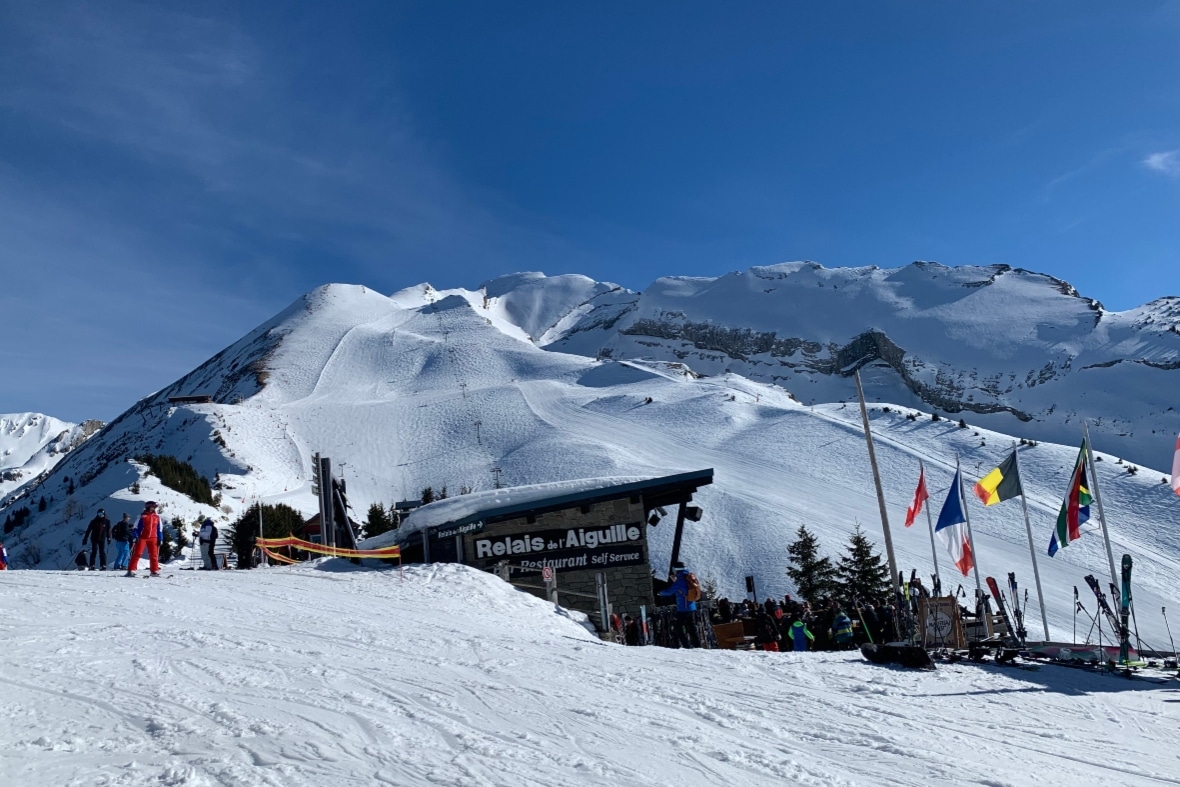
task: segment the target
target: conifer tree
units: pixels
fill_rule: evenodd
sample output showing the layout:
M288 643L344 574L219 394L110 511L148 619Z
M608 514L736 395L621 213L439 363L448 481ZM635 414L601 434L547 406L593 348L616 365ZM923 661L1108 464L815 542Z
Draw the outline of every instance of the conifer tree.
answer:
M391 518L383 506L380 502L373 502L369 508L365 526L365 536L370 537L378 535L389 531L392 527L392 523Z
M867 602L879 605L888 603L891 593L890 573L880 554L874 551L873 545L864 534L858 524L849 541L846 554L840 558L836 571L840 583L839 596L842 603L850 603L854 601Z
M163 537L158 546L158 555L160 563L168 563L178 552L173 537L174 531L166 526L163 530Z
M259 532L259 506L253 506L222 533L233 546L233 550L238 557L238 568L246 568L251 566L251 558L255 545L255 539ZM264 538L282 538L301 530L304 524L303 516L299 512L283 503L262 505L262 528Z
M798 596L807 602L814 602L833 591L836 581L836 572L828 556L820 557L818 539L802 524L797 532L797 540L787 547L790 562L787 571L788 576L795 584Z

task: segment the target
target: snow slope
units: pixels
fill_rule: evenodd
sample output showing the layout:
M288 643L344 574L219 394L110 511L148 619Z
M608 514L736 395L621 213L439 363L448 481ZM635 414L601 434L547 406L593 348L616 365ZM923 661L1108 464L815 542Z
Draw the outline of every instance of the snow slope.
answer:
M451 565L380 571L321 565L213 574L175 572L170 579L134 581L99 573L0 572L0 638L5 642L0 713L0 783L17 785L322 785L331 784L452 785L577 785L714 787L718 785L910 785L1177 784L1180 764L1174 741L1180 718L1175 687L1044 666L1038 673L959 665L924 673L872 666L855 654L759 653L628 648L597 641L577 622L487 574Z
M50 493L58 502L6 541L17 565L58 569L67 563L94 508L134 513L144 498L162 501L164 518L233 520L256 498L289 504L309 515L317 508L309 487L312 454L330 456L346 480L357 520L371 503L415 497L423 487L488 490L497 478L506 487L605 477L659 476L713 467L716 481L698 495L706 516L687 530L682 555L703 578L714 578L723 593L741 597L743 576L753 573L763 596L794 591L785 576L786 546L802 524L815 531L828 554L840 553L857 522L879 541L879 518L857 413L846 405L804 406L781 388L728 373L704 379L680 362L603 361L540 349L514 319L546 332L551 315L525 322L476 291L439 292L425 285L387 297L360 286L332 285L319 288L175 384L144 399L74 453L28 496ZM934 570L925 525L905 531L900 523L924 459L935 500L943 500L958 452L971 482L1001 461L1014 439L971 424L966 430L922 412L911 421L895 404L872 413L900 568L928 575ZM1135 557L1140 632L1158 647L1164 642L1162 620L1151 610L1180 602L1176 579L1180 556L1176 525L1180 502L1149 466L1136 474L1107 453L1099 476L1117 557L1125 550ZM1038 605L1018 502L972 512L981 569L1000 578L1014 570ZM1073 624L1073 589L1090 572L1105 580L1109 572L1101 539L1089 535L1041 564L1052 636L1063 639ZM1022 451L1037 551L1043 555L1077 449L1044 442ZM161 486L128 458L145 452L166 453L188 461L220 486L220 507L202 506ZM665 525L651 531L653 564L662 573L670 553L672 529ZM65 475L79 480L75 500L85 515L65 518ZM879 387L894 370L882 361L864 368L866 384ZM212 393L216 403L178 406L166 402L174 394ZM569 283L570 303L595 288L578 279Z
M867 390L869 398L967 418L997 430L1057 442L1072 442L1084 418L1109 449L1140 463L1159 466L1180 426L1180 412L1173 394L1180 379L1180 297L1166 297L1126 312L1110 312L1060 279L1004 265L951 267L920 261L901 268L826 268L810 261L758 267L711 278L668 277L657 280L641 294L616 289L594 294L545 334L543 344L550 349L586 355L685 361L699 372L715 375L732 370L754 380L778 383L808 404L854 400L855 392L845 372L867 360L882 359L886 371ZM532 293L546 286L546 280L532 278L528 284ZM555 276L553 290L565 294L569 287Z
M38 413L0 414L0 500L30 480L51 469L69 452L88 438L103 425L97 421L88 421L81 425L66 422Z

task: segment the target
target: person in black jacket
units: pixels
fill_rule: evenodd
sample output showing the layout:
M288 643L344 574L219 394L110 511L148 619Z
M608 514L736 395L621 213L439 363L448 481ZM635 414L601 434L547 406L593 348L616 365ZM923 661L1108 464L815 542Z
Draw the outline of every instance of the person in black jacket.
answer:
M101 570L105 571L107 567L106 546L111 542L111 525L103 509L99 509L97 515L89 524L83 536L82 544L84 547L89 539L91 543L91 549L89 559L89 569L94 571L96 562L96 553L100 558Z
M130 555L131 541L131 531L134 524L130 519L130 514L124 513L122 519L112 527L112 536L116 546L114 565L114 570L126 570Z

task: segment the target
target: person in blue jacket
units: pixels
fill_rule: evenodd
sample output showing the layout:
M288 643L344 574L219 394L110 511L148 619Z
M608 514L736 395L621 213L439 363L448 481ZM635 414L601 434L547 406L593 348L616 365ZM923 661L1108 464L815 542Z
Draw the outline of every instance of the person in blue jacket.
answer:
M667 588L658 593L662 596L675 596L677 609L672 628L680 648L700 648L700 641L696 626L696 615L697 605L695 600L689 600L689 593L688 572L683 563L677 561L674 565L676 576L672 584Z
M836 644L838 650L844 650L849 648L853 644L854 634L852 621L843 610L838 610L833 622L831 629L832 637Z
M801 619L796 619L792 624L789 629L793 644L793 650L797 652L807 651L809 641L814 640L814 636L807 628L805 623Z

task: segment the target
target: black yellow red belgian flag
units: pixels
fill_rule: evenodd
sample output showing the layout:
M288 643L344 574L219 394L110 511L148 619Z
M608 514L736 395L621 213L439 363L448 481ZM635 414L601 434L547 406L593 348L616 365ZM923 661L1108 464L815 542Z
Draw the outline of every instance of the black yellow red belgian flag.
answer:
M996 468L981 479L974 487L975 494L985 505L990 506L1022 495L1022 489L1017 467L1015 451Z

